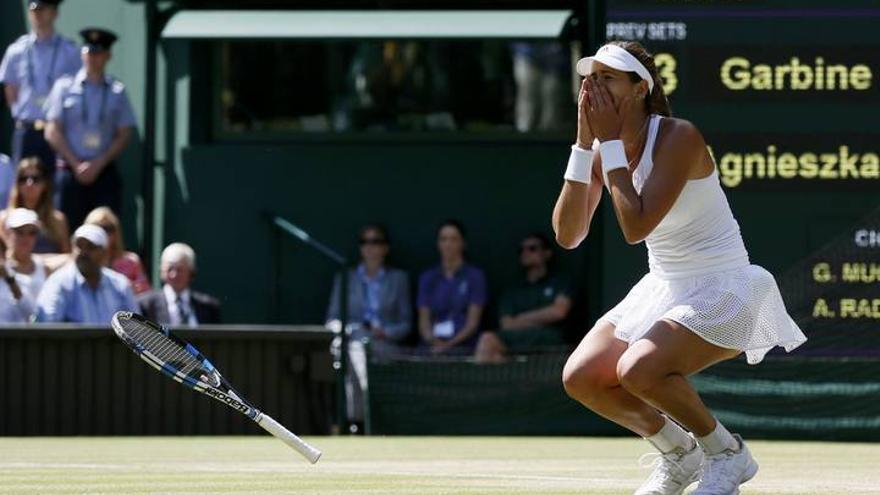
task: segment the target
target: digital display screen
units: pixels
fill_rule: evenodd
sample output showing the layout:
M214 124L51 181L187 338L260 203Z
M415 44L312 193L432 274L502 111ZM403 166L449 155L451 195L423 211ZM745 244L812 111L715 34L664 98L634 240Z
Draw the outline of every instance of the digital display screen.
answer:
M675 116L694 122L704 135L717 164L721 180L740 226L753 263L767 267L777 278L789 311L810 339L803 352L821 355L880 355L880 116L880 33L880 5L875 1L787 1L609 0L606 38L640 41L654 56Z

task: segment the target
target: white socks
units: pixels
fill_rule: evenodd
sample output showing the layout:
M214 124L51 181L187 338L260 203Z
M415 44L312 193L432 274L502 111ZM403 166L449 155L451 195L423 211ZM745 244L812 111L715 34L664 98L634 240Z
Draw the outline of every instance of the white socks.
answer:
M738 451L740 447L739 443L731 434L720 422L716 421L716 428L709 434L703 437L697 438L697 441L706 453L708 455L716 455L728 450Z
M666 454L677 449L681 449L686 452L691 450L694 446L694 439L680 426L664 415L665 423L659 432L645 439L651 443L662 453Z

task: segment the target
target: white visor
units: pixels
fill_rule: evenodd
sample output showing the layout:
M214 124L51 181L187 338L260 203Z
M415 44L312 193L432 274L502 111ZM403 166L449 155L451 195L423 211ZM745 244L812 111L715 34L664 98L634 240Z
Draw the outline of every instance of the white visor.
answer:
M642 63L626 50L616 45L606 44L597 50L596 54L591 57L586 57L579 60L576 65L576 70L581 76L586 76L592 73L593 66L593 62L597 61L605 65L614 69L626 72L634 72L647 82L650 94L653 90L654 82L649 72Z

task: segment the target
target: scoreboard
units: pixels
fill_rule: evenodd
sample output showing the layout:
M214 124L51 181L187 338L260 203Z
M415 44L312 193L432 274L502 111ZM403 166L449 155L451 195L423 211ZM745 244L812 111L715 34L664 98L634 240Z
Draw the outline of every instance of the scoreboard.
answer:
M654 55L675 116L693 121L702 131L718 166L720 177L742 230L753 263L763 265L775 273L790 312L811 339L803 352L819 354L880 354L880 26L880 2L863 0L805 1L761 0L608 0L606 38L640 41Z

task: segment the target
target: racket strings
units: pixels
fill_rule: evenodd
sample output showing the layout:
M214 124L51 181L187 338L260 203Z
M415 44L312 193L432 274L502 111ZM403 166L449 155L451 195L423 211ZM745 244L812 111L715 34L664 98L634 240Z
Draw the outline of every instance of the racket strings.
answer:
M197 376L206 372L200 360L188 352L177 342L165 335L160 329L131 320L127 321L126 332L140 345L151 354L160 360L169 364L185 375L190 376Z

